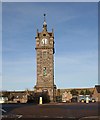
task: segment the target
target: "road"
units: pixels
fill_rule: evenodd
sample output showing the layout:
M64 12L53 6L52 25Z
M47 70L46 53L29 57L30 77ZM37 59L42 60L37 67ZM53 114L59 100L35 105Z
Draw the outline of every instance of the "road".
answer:
M3 110L7 111L7 115L13 114L18 115L22 118L70 118L72 120L80 119L81 118L91 116L98 116L98 113L99 107L98 103L88 103L90 104L82 103L55 103L55 104L53 103L49 104L37 105L30 103L32 104L3 104L2 107ZM93 119L94 120L100 120L98 119ZM93 120L91 119L89 119L89 120Z

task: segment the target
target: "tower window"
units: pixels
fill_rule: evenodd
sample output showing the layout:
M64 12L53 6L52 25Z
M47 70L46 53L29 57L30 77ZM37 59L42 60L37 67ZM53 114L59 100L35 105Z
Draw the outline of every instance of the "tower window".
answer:
M46 76L47 74L46 67L44 67L43 70L43 76Z
M47 57L47 52L45 51L43 51L43 58L46 59Z
M43 36L46 36L46 34L43 34Z

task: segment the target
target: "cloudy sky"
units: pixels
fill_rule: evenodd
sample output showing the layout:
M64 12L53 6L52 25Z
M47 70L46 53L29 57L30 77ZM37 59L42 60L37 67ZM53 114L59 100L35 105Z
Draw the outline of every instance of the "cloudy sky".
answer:
M61 3L47 3L37 2L39 3L31 2L22 2L18 3L3 3L2 6L2 49L3 55L2 54L3 63L2 61L3 70L2 68L3 75L2 90L18 90L33 89L36 82L36 58L35 43L36 29L38 28L40 33L42 31L43 19L43 14L46 13L46 19L49 33L54 27L55 47L54 65L55 77L54 75L55 81L56 86L57 84L57 88L71 88L90 87L94 87L98 82L98 3L93 2L79 3L75 2L67 3L69 2Z

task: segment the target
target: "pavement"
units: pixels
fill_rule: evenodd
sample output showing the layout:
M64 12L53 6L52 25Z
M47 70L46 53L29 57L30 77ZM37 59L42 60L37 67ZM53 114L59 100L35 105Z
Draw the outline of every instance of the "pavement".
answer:
M37 105L31 104L21 104L15 105L17 104L9 105L5 105L3 108L7 110L8 110L8 115L17 115L17 118L21 120L26 119L24 120L28 119L29 120L38 119L40 118L44 120L47 119L51 118L54 119L54 118L59 119L76 120L100 120L100 116L99 118L98 113L99 108L98 107L98 103L88 103L90 104L82 103L52 103L48 104ZM2 119L5 120L6 120L6 118Z

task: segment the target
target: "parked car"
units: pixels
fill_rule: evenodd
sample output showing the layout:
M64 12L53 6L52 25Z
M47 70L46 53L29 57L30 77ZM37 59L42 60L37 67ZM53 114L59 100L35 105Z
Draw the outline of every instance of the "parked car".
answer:
M96 102L95 98L93 98L89 95L79 95L78 100L78 102L82 102L85 103L87 99L89 102L94 102L92 103Z
M96 99L91 97L91 101L89 101L93 103L96 102Z
M0 96L0 103L5 103L9 100L7 99L9 98L5 97Z
M89 100L89 102L94 102L92 103L96 102L95 98L94 98L89 95L85 95L85 99L88 98Z
M73 96L71 100L71 102L78 102L78 97L77 96Z
M83 95L79 95L78 100L78 102L85 102L85 96Z

